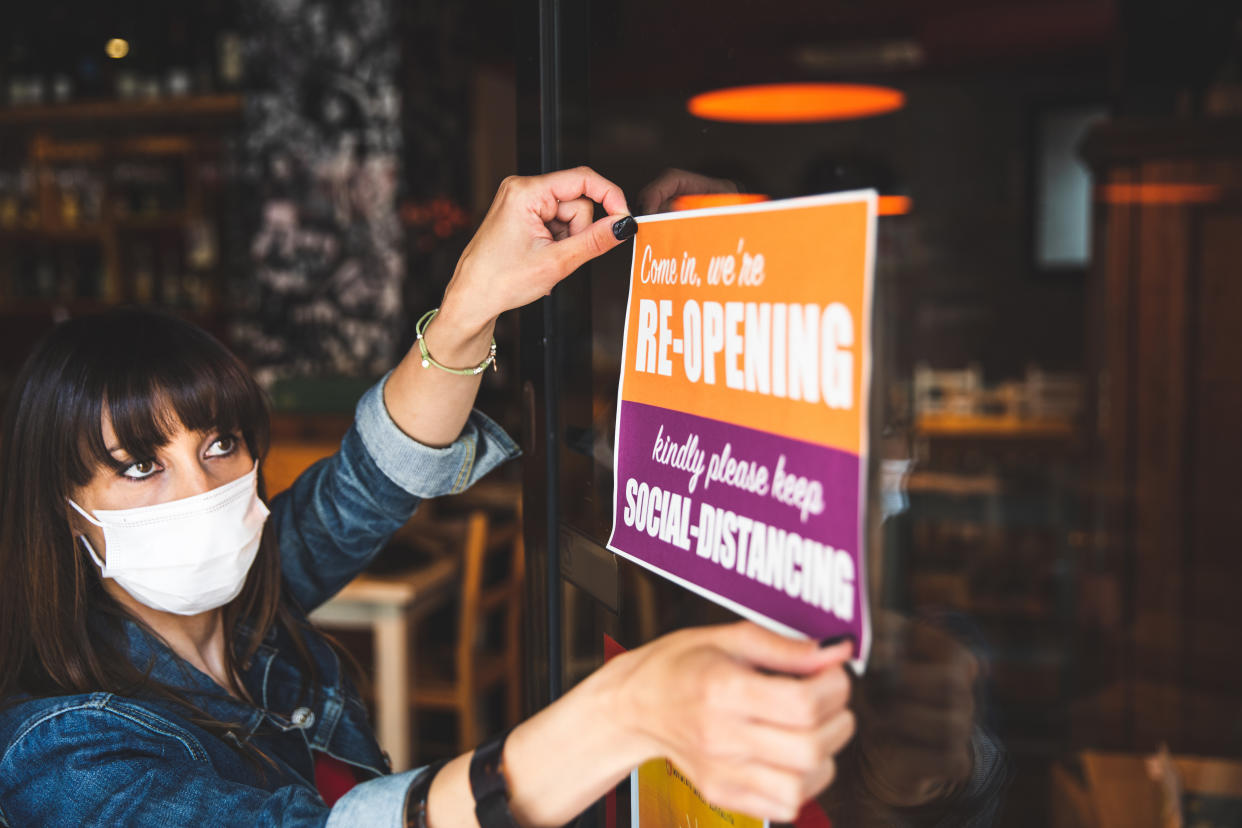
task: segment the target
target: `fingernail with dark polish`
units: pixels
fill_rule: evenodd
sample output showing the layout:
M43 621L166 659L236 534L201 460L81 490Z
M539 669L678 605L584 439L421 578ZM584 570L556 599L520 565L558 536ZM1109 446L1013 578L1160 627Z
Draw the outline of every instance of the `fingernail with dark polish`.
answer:
M831 647L847 640L852 640L851 636L847 634L843 634L841 635L835 636L823 639L819 642L819 647L822 649Z
M633 216L626 216L613 224L612 231L617 240L622 241L628 240L636 234L637 224Z

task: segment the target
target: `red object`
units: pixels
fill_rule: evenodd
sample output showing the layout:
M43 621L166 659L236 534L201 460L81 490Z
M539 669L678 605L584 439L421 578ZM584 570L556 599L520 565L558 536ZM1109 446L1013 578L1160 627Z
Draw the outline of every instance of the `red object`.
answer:
M814 799L804 804L793 824L796 828L831 828L831 823L826 814Z
M351 789L358 783L353 767L326 753L316 752L315 757L315 780L316 788L327 805L331 807Z

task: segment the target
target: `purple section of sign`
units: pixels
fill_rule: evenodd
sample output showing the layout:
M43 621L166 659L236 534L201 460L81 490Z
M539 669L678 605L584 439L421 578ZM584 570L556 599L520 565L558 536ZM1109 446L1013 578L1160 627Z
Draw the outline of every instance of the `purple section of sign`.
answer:
M616 510L611 547L766 617L817 638L847 633L862 642L864 570L859 559L859 457L848 452L655 406L622 401L617 428ZM753 525L747 533L748 520L764 524L764 538L781 538L780 529L803 540L799 546L778 540L774 551L749 564L739 549L730 554L719 534L727 510L743 520L728 522L737 544L755 537ZM727 446L730 460L767 469L766 492L760 493L709 477L713 456L723 458ZM804 498L805 506L780 501L775 494L787 490L791 500L797 486L774 485L778 467L783 476L801 477L822 487L818 510L814 498ZM662 493L670 492L691 504L681 512L689 521L670 518L678 499L671 494L666 504ZM660 509L642 508L654 487L661 489ZM658 514L666 515L656 522L665 532L639 526ZM697 456L703 469L690 489ZM766 571L757 572L754 564L766 560ZM715 554L700 556L701 549Z

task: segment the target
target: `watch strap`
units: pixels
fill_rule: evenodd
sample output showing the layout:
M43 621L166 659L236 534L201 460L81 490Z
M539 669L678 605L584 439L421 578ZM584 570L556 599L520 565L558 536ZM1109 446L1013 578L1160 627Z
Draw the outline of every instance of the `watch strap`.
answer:
M503 773L503 748L509 732L509 730L483 744L475 750L470 763L469 776L471 788L475 801L475 813L481 828L518 828L509 807L507 783Z

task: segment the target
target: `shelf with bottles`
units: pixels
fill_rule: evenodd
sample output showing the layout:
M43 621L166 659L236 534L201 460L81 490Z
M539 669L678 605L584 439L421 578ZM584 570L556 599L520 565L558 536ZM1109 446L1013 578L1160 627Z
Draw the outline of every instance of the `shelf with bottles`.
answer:
M957 370L935 370L925 364L918 364L914 374L914 432L916 436L973 439L1068 440L1075 436L1084 397L1084 382L1077 373L1047 371L1036 365L1029 366L1024 377L991 384L985 383L981 366L974 364Z
M89 140L61 139L44 132L30 136L25 157L16 167L0 168L0 312L33 313L76 301L157 303L166 307L208 312L218 307L222 296L219 239L228 200L222 136L138 132Z
M0 109L0 127L44 127L85 122L124 123L130 126L145 125L149 122L174 119L181 120L233 121L241 116L242 98L237 94L214 94L193 96L128 100L96 100L17 106Z
M121 119L140 118L153 112L190 114L234 111L243 76L245 47L240 26L245 5L237 0L210 0L193 4L143 4L138 14L85 6L72 12L70 20L57 4L27 4L20 15L11 15L0 44L5 71L0 79L0 124L37 122L43 124L60 118Z

